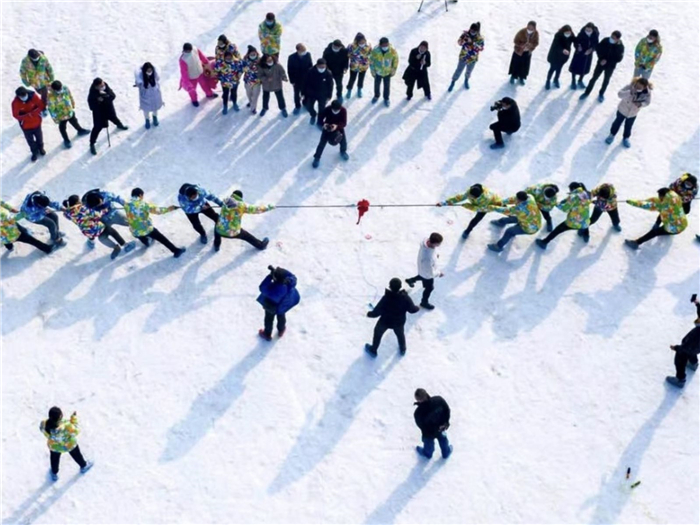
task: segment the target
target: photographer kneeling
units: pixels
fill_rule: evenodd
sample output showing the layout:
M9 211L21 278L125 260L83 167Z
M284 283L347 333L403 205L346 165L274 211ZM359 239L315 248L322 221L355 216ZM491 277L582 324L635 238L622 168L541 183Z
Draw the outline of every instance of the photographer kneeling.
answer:
M492 149L499 149L504 147L502 133L511 134L519 130L521 124L519 111L516 101L508 97L505 97L497 102L489 109L497 112L498 121L490 125L490 129L493 130L494 136L496 142L489 147Z
M322 132L319 144L314 155L313 166L315 168L319 166L321 156L327 143L329 143L333 146L340 144L340 155L343 160L348 160L349 156L347 153L347 142L345 132L345 128L347 121L347 114L346 109L342 107L342 103L338 100L334 100L330 106L326 108L320 113L318 121L319 125L322 125Z

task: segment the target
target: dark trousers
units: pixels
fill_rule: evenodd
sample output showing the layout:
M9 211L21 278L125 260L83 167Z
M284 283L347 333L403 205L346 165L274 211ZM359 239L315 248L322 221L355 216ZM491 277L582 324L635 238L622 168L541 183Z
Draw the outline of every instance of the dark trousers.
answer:
M504 128L503 124L499 121L490 125L490 129L493 131L494 135L495 142L498 144L503 144L503 138L502 133L512 134L514 132Z
M278 106L280 110L284 110L286 107L286 105L284 97L282 89L277 91L273 91L277 100ZM263 91L262 104L262 110L268 110L269 108L270 94L272 93L269 91Z
M394 331L398 341L399 347L402 352L406 352L406 343L404 329L404 325L396 326L397 327L386 325L379 319L375 325L372 344L372 349L375 353L380 345L382 337L386 331L390 329Z
M305 99L306 107L312 117L316 117L319 112L320 113L326 108L327 98L322 98L307 96ZM314 103L318 103L318 112L314 108Z
M653 228L647 233L635 241L640 245L658 236L672 235L661 226L658 226L655 224Z
M296 109L300 109L302 105L302 88L301 84L298 82L294 84L293 83L293 88L294 96L293 94L294 101L294 105Z
M341 98L342 96L344 71L341 70L338 74L332 72L334 81L335 82L336 92L336 98Z
M20 236L14 242L18 242L31 245L47 254L51 253L52 247L40 241L29 234L25 228L18 224L17 226L20 232ZM13 248L13 243L8 243L3 245L9 250Z
M25 138L30 148L31 154L39 154L40 150L44 148L43 135L41 126L33 129L22 129Z
M264 323L264 332L266 336L271 337L273 328L273 324L276 316L277 320L277 328L278 332L283 332L286 327L286 318L285 314L278 314L265 310Z
M600 208L595 206L592 214L590 220L590 225L595 224L605 211ZM619 225L620 221L619 214L617 209L614 209L607 212L610 218L613 225Z
M139 236L138 238L144 245L149 246L147 239L152 239L159 242L169 249L173 254L177 252L177 247L155 227L150 233L145 236Z
M417 79L411 78L407 83L407 92L406 90L407 97L411 98L413 95L414 89ZM430 97L431 93L431 90L428 76L426 75L425 79L423 80L423 84L422 88L426 97Z
M549 211L540 210L543 217L548 225L551 224L552 220L551 216Z
M325 148L329 140L336 132L334 131L330 131L323 129L320 140L313 158L320 159ZM340 153L346 152L347 148L347 144L346 135L344 131L342 133L342 138L340 142Z
M634 123L637 117L625 117L621 112L617 111L616 117L611 127L610 132L611 135L616 135L624 121L624 127L623 138L629 138L631 135L631 131Z
M469 234L487 214L484 212L477 212L468 225L468 226L465 231Z
M682 204L684 212L686 215L690 213L691 209L692 201L687 201L689 202L685 202Z
M431 458L434 452L435 447L434 443L437 438L441 451L442 457L445 458L450 455L450 445L447 437L445 433L441 432L436 438L428 438L424 437L422 438L423 444L423 453L427 458Z
M374 98L380 98L380 88L383 82L383 93L382 93L384 100L389 100L390 96L390 91L391 77L387 76L383 77L378 75L374 77Z
M229 99L235 106L237 103L237 98L238 84L233 84L232 87L222 87L222 94L223 106L227 106Z
M90 144L92 145L96 143L98 137L102 130L106 128L109 125L95 126L93 127L90 136ZM109 121L115 124L119 128L124 127L121 121L116 117L108 119Z
M54 451L50 451L50 459L51 469L54 474L58 474L59 470L60 459L62 454ZM69 452L70 456L75 460L78 465L82 468L86 466L86 462L81 453L79 446L77 446Z
M54 212L49 212L41 219L37 221L31 221L35 224L41 225L45 227L49 230L51 240L55 242L59 237L59 225L58 227L59 220L58 215Z
M40 96L44 106L44 108L48 108L47 102L48 90L48 86L44 86L40 88L36 88L36 92L39 93Z
M363 89L364 79L367 71L350 71L348 84L346 89L350 90L352 89L357 79L357 85L358 89Z
M566 231L575 229L567 225L566 222L561 222L544 240L545 243L548 243L560 234ZM589 232L588 228L584 228L586 229L582 229L582 236L585 238L589 236Z
M685 368L688 362L693 363L698 363L698 356L693 356L676 350L676 354L674 358L674 362L676 370L676 375L677 379L681 380L685 380L686 376Z
M218 214L214 209L207 205L198 213L186 214L188 219L197 233L201 236L206 237L206 233L201 224L199 217L200 214L203 214L209 218L216 223L219 218Z
M78 121L75 115L69 119L61 121L58 126L59 127L59 131L64 141L70 142L66 129L69 122L73 128L78 132L82 131L86 131L80 125Z
M247 242L259 250L264 249L265 245L263 242L242 228L237 235L227 238L243 240L243 241ZM222 236L215 230L214 246L220 246L222 241Z
M554 64L550 64L550 68L547 74L547 81L548 83L551 79L552 75L554 75L554 80L555 82L559 82L561 72L564 64L560 64L556 65Z
M412 283L416 282L421 281L423 286L423 291L421 303L428 303L429 298L432 293L434 289L434 278L428 279L424 278L419 275L416 276L408 279L407 278L407 282Z
M116 229L114 229L111 225L105 224L105 227L102 232L98 237L98 241L109 248L113 249L117 246L109 237L115 238L114 239L119 246L123 246L126 244L123 238Z
M603 80L601 88L599 92L600 95L604 95L610 81L612 74L613 70L609 70L597 64L594 70L593 76L590 79L585 92L586 95L590 95L596 82L602 73L603 76Z

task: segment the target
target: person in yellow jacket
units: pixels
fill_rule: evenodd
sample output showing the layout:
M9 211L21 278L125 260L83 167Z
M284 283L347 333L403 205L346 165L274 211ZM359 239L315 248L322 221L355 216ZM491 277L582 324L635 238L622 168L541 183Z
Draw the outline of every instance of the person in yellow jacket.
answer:
M381 37L379 44L371 51L369 63L370 71L374 79L374 96L372 100L373 105L379 100L380 94L380 88L383 82L383 96L384 102L387 107L390 105L390 87L391 79L397 72L399 61L398 53L390 43L388 37Z
M635 240L625 240L625 244L633 249L638 249L640 245L658 236L671 235L676 235L684 231L688 224L686 215L683 209L683 204L679 194L668 188L660 188L657 193L659 195L642 201L638 200L627 200L626 203L630 205L651 211L658 212L661 220L661 225L655 224L650 231L641 237Z
M259 206L247 205L243 200L243 193L239 190L235 190L223 203L215 229L214 250L218 252L220 248L222 237L244 240L255 247L259 250L265 250L270 240L266 237L261 241L241 227L242 216L245 214L260 214L274 209L274 205Z
M568 214L565 221L561 223L546 237L535 241L540 248L546 249L548 243L560 234L569 230L578 230L580 235L586 243L589 241L590 210L591 200L590 192L586 188L584 184L580 182L572 182L569 186L569 193L566 199L557 204L557 208Z
M509 224L515 224L506 230L503 236L497 243L488 245L489 249L496 252L501 252L506 244L515 236L525 234L532 235L538 232L542 225L542 217L537 203L534 197L524 191L520 191L515 195L516 205L507 207L503 206L489 206L489 211L497 212L507 216L490 222L496 226L503 227Z
M45 435L50 453L51 477L53 481L57 481L61 454L68 452L71 456L79 465L81 474L85 473L93 466L93 462L84 459L77 442L77 436L80 432L77 417L77 413L74 411L67 423L63 418L63 414L60 408L54 406L49 411L48 419L41 421L40 426L40 431Z
M466 240L471 232L490 210L489 206L500 206L504 203L500 197L481 184L474 184L464 193L458 194L444 201L436 204L437 206L454 205L458 204L466 209L477 212L462 234L462 239Z

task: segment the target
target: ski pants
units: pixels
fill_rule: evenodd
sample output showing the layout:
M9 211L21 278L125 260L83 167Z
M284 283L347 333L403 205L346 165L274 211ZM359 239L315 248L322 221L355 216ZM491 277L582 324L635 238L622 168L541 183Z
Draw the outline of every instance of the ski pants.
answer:
M144 236L139 236L138 238L145 246L149 246L148 240L149 238L162 244L174 254L177 252L177 247L155 227L150 233Z
M49 230L51 241L56 242L59 238L59 225L58 227L59 220L58 215L54 212L49 212L41 219L37 221L31 221L34 223L45 227Z
M18 242L31 245L47 254L51 253L52 247L46 244L30 235L25 228L18 224L17 225L20 232L20 236L13 242ZM10 251L13 247L13 243L8 243L4 245Z
M435 439L437 439L441 450L442 457L445 458L450 455L450 446L446 433L442 432L438 434L437 438L430 438L424 437L422 438L423 444L423 455L428 458L431 458L434 452L435 448Z

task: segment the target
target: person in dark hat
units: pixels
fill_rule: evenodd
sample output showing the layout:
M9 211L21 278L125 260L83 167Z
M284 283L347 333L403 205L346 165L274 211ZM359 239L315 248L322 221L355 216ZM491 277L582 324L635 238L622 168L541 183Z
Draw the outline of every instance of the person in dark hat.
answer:
M334 80L329 70L325 59L319 57L315 66L310 69L307 75L304 90L305 105L311 116L310 123L312 125L316 124L317 115L323 112L326 106L328 100L332 97ZM318 111L314 110L314 105L317 105ZM318 127L322 129L322 125L319 121Z
M34 92L29 90L24 87L18 87L15 92L16 96L11 105L13 117L18 121L31 152L31 161L35 162L40 154L45 156L42 127L42 112L44 109L44 105L40 97Z
M407 313L415 314L421 309L414 303L406 291L402 289L401 278L392 278L383 296L373 310L367 313L368 318L379 318L375 326L372 344L365 344L365 351L373 357L377 357L377 351L384 333L389 329L393 330L397 338L401 355L406 354L406 343L404 331Z
M342 101L343 80L344 74L348 71L349 65L349 57L347 48L343 44L341 40L336 39L327 46L323 53L323 57L326 61L327 66L333 77L335 84L337 98Z
M445 432L450 427L450 410L449 406L443 398L439 396L430 396L425 389L420 388L415 391L414 397L416 409L414 413L414 419L422 434L423 447L416 446L416 450L418 454L429 459L431 458L434 452L434 442L437 438L440 447L443 459L447 459L451 454L454 448L449 442Z
M497 102L489 109L497 111L498 121L490 125L490 129L494 132L495 143L490 146L491 149L499 149L505 147L502 135L503 131L509 135L518 131L521 125L519 108L515 100L509 97L505 97Z
M259 286L260 294L256 300L263 306L265 312L264 323L264 328L259 330L259 336L267 341L271 341L274 321L277 317L278 337L282 338L286 330L286 313L300 302L300 294L296 288L297 282L296 276L284 268L268 266L270 272Z
M422 41L419 46L411 50L408 61L408 65L403 75L403 79L407 86L406 96L409 101L413 98L414 85L417 83L418 89L423 89L426 99L431 100L431 93L428 74L428 69L431 65L431 55L428 49L428 41Z
M340 144L340 155L342 159L347 161L350 157L347 153L347 141L345 132L345 128L347 123L347 112L340 100L334 100L331 105L322 112L319 117L319 124L322 128L322 134L314 156L313 167L318 167L322 153L327 143L334 145Z

